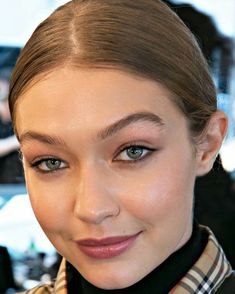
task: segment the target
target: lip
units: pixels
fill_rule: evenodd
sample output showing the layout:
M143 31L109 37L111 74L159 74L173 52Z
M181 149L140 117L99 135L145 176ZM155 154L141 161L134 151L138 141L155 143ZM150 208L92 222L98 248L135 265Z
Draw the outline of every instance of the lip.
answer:
M76 243L81 251L86 255L93 258L98 259L106 259L115 257L123 253L131 247L135 242L138 237L142 232L138 232L137 234L131 235L119 236L111 237L100 239L84 239L76 241Z

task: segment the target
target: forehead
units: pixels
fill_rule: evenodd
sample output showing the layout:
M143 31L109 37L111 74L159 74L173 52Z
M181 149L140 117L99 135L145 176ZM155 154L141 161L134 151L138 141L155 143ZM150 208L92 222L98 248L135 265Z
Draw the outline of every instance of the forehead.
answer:
M62 68L54 71L44 77L35 83L18 99L16 107L16 126L18 131L25 128L42 125L46 121L49 127L57 127L59 123L65 127L65 124L76 125L95 128L112 122L124 115L135 112L151 111L162 117L162 119L170 121L175 120L184 120L185 118L175 104L171 99L171 93L161 85L151 80L142 78L126 72L114 69L80 69Z

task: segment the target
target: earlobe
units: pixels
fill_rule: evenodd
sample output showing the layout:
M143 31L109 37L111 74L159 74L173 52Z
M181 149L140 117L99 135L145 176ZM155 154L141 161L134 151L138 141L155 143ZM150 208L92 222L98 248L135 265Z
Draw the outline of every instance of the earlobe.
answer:
M228 122L227 117L225 113L221 111L216 111L211 117L207 126L205 130L202 135L198 149L197 155L198 159L197 172L197 176L201 176L204 175L210 171L217 156L221 146L226 134Z

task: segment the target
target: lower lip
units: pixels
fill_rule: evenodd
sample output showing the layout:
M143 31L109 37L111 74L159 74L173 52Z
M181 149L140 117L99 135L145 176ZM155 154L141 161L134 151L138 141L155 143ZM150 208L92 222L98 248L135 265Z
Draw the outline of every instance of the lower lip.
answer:
M89 257L91 257L97 259L106 259L115 257L123 253L131 247L134 243L140 234L140 233L137 234L132 236L124 240L123 241L108 245L94 245L90 246L86 245L82 245L77 243L79 248L83 253Z

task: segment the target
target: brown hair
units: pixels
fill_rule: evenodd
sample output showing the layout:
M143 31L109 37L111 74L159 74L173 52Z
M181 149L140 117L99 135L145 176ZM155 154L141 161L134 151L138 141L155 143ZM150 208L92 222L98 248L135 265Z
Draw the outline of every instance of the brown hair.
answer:
M11 113L14 121L17 98L34 82L47 73L60 66L85 67L101 67L110 66L122 69L157 81L171 91L173 99L188 119L192 135L197 136L203 131L211 115L216 109L216 95L214 86L209 73L207 64L192 34L173 12L163 3L159 0L74 0L62 6L38 26L22 51L15 68L11 81L9 99Z

